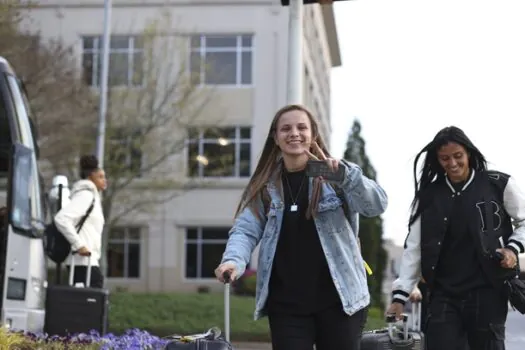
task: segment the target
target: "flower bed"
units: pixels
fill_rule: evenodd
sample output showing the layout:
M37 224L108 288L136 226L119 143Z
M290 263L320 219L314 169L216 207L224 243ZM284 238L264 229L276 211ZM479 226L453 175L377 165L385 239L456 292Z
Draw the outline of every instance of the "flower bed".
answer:
M136 329L127 330L123 335L119 336L110 333L103 336L94 331L87 334L79 334L68 337L48 336L44 334L39 334L24 332L8 331L3 329L0 334L0 348L14 350L86 350L130 350L163 349L168 341L164 339L154 336L147 332Z
M147 293L115 292L110 295L110 310L109 331L113 333L101 337L97 334L93 333L64 338L56 337L48 337L43 334L17 333L0 328L0 350L27 350L31 349L42 350L90 350L101 349L105 350L136 349L162 349L166 343L165 339L159 337L175 334L192 334L201 333L212 327L223 328L224 306L224 295L220 293L199 294L195 293ZM232 296L231 305L231 338L235 341L259 341L266 342L270 340L267 320L253 321L253 314L255 299L251 297ZM369 314L366 329L375 329L384 327L384 319L382 310L371 308Z

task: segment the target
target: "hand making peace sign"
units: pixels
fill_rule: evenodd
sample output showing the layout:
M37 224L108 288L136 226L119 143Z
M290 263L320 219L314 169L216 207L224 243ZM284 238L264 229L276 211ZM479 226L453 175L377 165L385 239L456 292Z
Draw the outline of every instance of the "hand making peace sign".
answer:
M309 150L305 150L305 152L311 159L318 160L322 160L326 162L328 166L333 172L337 172L339 165L339 160L334 158L327 158L320 146L314 141L311 145L312 150L314 153L310 152Z

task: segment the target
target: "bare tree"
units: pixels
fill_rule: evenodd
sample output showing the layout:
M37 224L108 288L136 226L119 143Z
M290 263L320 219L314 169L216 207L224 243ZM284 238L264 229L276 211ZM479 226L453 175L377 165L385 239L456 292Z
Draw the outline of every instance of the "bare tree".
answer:
M76 159L69 155L78 154L91 148L95 130L93 126L96 120L97 100L91 89L82 82L78 74L77 61L71 47L67 47L60 40L51 40L44 43L37 36L34 41L35 44L23 58L17 59L17 69L26 87L34 121L37 127L41 163L48 166L46 173L53 173L67 171L68 175L76 174Z
M20 11L19 0L4 0L0 2L0 39L0 51L4 57L5 56L18 49L13 43L14 39L19 33L19 25L23 18L22 12Z
M96 110L95 97L90 90L79 78L77 63L78 59L74 54L72 48L67 46L60 40L42 40L39 31L22 31L21 24L24 20L29 23L30 19L25 11L30 5L23 5L17 0L5 0L0 5L0 53L13 65L27 92L31 109L30 119L34 126L34 130L37 134L40 158L45 160L45 164L53 166L50 171L62 171L71 167L69 153L77 153L88 146L83 143L85 138L70 137L85 132L89 125L93 124Z
M213 89L201 87L192 77L188 36L176 35L172 18L164 12L137 36L112 37L112 42L118 46L119 40L133 40L134 51L131 55L110 52L109 92L104 165L110 186L103 194L103 208L106 219L101 266L105 270L109 231L124 220L137 214L154 212L158 206L187 191L210 183L187 176L184 151L187 145L188 132L205 131L208 137L213 137L215 128L219 125L222 117ZM78 71L79 57L75 56L72 49L59 40L42 42L37 33L22 33L16 29L21 17L10 15L13 30L4 30L10 42L0 40L1 51L8 52L25 83L38 126L42 162L53 175L59 172L73 179L78 177L77 160L80 155L93 152L95 147L98 98L101 38L90 38L93 51L98 54L82 56L82 72ZM208 174L222 174L221 165L233 162L231 152L225 151L216 155L199 155L192 160L193 164L201 163L209 169ZM9 7L9 12L17 14L16 7ZM222 146L217 128L217 143ZM13 50L4 50L4 45Z
M173 167L171 161L185 149L188 128L210 125L217 121L217 116L210 120L211 116L203 111L212 98L212 91L202 89L192 81L189 69L189 55L186 46L186 38L168 33L170 17L165 14L157 21L151 23L141 36L135 39L135 48L139 47L141 52L134 56L140 65L131 67L127 64L119 64L126 69L113 71L113 81L126 80L132 88L110 90L106 138L106 158L105 167L111 184L104 196L105 214L111 218L110 227L124 216L147 209L153 204L164 202L169 199L162 195L168 189L188 187L188 181L183 181L186 174ZM117 67L119 58L115 56L110 62ZM119 208L113 207L113 202L119 196ZM140 194L134 197L134 192Z
M142 34L133 38L133 58L116 54L110 54L109 98L105 146L105 160L104 165L110 186L105 192L103 205L107 224L103 240L103 251L106 252L109 238L108 231L126 219L142 213L149 214L154 212L158 206L191 189L206 186L209 182L188 179L183 155L186 148L189 130L206 130L210 135L222 118L219 111L208 108L214 97L213 89L204 88L194 82L190 69L190 55L188 49L188 37L174 34L172 18L167 14L162 14L158 20L152 22ZM207 164L211 161L222 164L231 161L229 154L221 154L212 160L201 157L197 160ZM101 268L106 269L106 254L102 255ZM129 37L121 38L117 37L113 40L130 40Z

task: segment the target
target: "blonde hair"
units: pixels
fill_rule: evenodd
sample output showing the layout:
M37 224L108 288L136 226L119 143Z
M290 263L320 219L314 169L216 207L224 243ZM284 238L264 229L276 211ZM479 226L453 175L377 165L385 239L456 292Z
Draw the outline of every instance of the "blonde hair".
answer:
M272 121L262 152L255 170L248 184L243 193L237 208L235 216L239 215L245 208L249 207L256 216L258 212L255 204L257 198L261 198L263 202L270 201L265 187L270 178L279 166L279 162L280 150L275 141L275 137L277 126L281 116L286 113L292 111L303 111L308 117L311 125L312 135L312 141L315 141L323 151L328 158L330 156L320 135L318 123L311 112L305 106L295 104L285 106L277 111ZM307 218L314 217L317 211L319 199L321 194L321 181L314 179L312 193L312 199L307 210ZM278 182L282 178L279 175Z

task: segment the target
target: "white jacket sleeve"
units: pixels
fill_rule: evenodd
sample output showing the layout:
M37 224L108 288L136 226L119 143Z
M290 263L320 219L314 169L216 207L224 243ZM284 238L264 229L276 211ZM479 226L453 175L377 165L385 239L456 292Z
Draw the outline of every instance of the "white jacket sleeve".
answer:
M414 288L421 277L421 248L420 244L421 240L421 217L420 215L411 226L406 241L400 264L399 276L393 283L392 301L405 304Z
M80 237L77 231L76 226L92 204L95 195L90 190L82 190L77 192L72 196L71 201L57 213L54 219L54 222L58 229L64 236L72 246L72 250L75 251L86 245Z
M504 191L503 202L505 209L511 218L515 228L513 233L510 237L506 247L514 251L517 255L525 252L525 193L518 186L513 177L510 177Z

